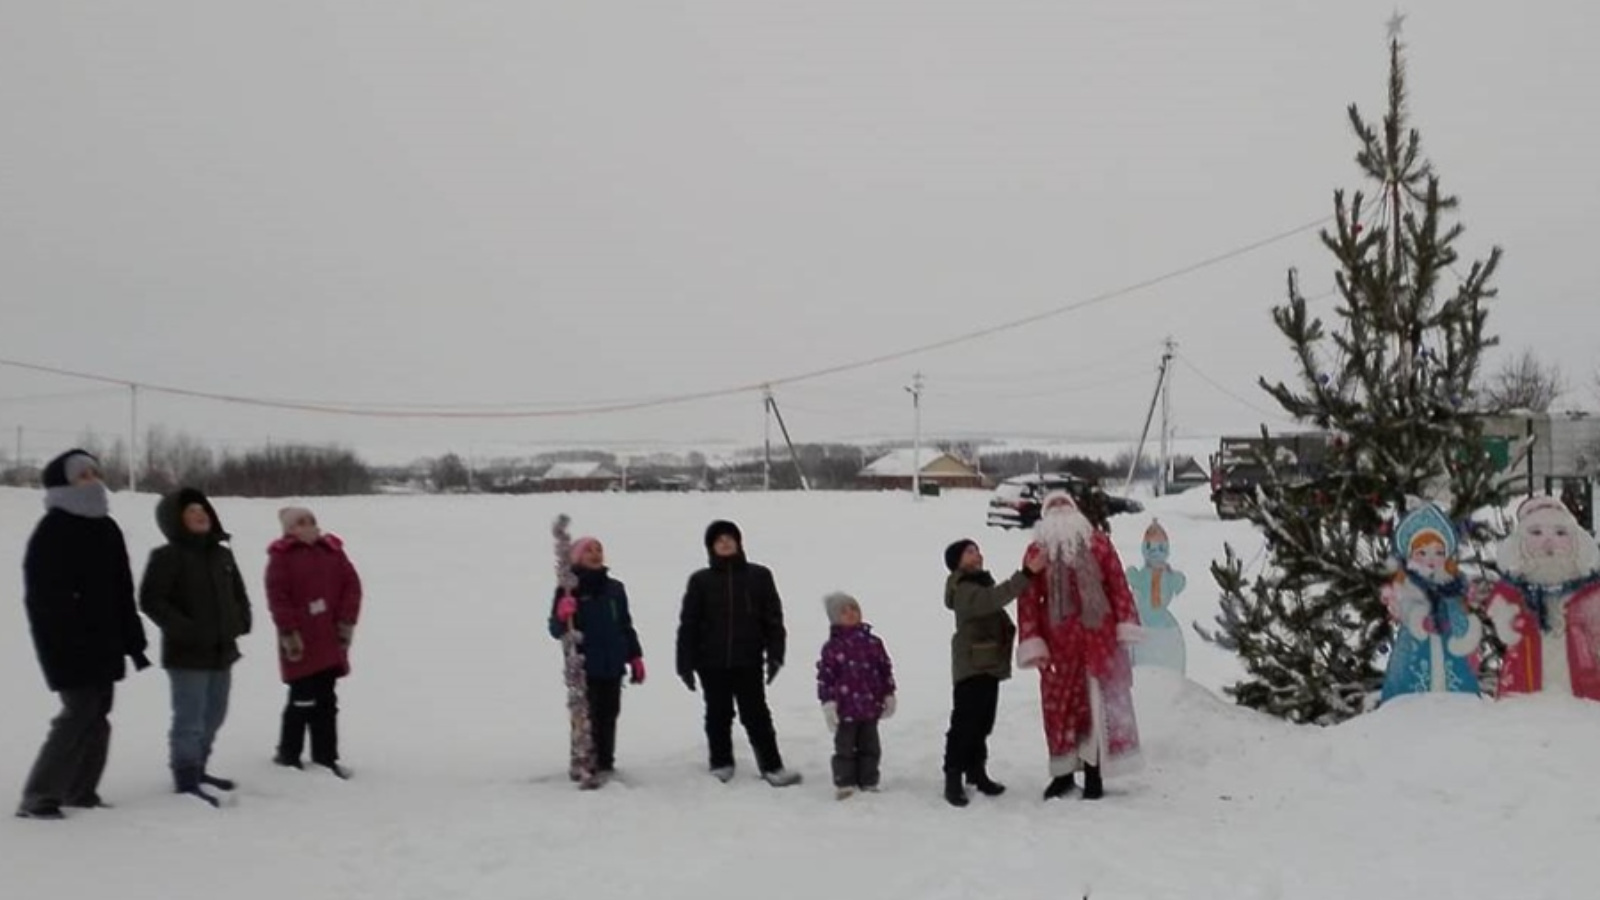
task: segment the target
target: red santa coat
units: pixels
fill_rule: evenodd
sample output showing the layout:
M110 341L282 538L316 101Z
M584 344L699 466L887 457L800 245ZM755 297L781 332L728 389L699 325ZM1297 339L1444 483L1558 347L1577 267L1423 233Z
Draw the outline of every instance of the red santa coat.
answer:
M1138 631L1139 618L1121 563L1108 537L1096 531L1091 538L1090 553L1098 567L1109 610L1097 627L1090 629L1076 613L1052 623L1049 608L1049 568L1035 576L1018 601L1019 627L1018 666L1040 670L1041 705L1053 776L1068 774L1083 764L1098 764L1108 773L1133 769L1140 746L1132 698L1133 667L1129 652L1118 639L1120 630L1127 639ZM1082 610L1082 598L1075 577L1069 574L1065 580L1072 595L1071 610ZM1051 561L1050 566L1066 566L1065 562Z
M339 625L356 626L362 599L361 581L336 535L324 535L311 545L291 537L282 538L268 547L269 562L266 573L266 592L271 615L279 634L299 633L305 650L299 661L290 661L279 646L280 671L285 683L335 668L341 677L349 673L348 649L339 637Z
M1551 610L1550 618L1558 620L1565 633L1566 662L1571 676L1571 685L1546 685L1546 635L1542 634L1537 616L1520 589L1505 579L1496 584L1489 602L1489 612L1503 635L1506 623L1517 639L1509 644L1503 661L1496 696L1548 691L1600 701L1600 583L1591 583L1552 603L1561 602L1562 610Z

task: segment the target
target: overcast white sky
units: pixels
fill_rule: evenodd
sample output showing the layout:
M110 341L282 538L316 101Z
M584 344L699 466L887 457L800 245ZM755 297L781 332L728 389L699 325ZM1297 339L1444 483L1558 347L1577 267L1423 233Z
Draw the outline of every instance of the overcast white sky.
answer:
M3 0L0 28L0 356L234 394L378 403L551 403L646 396L753 382L927 342L1129 284L1328 214L1334 187L1359 187L1343 108L1353 100L1376 117L1383 105L1387 0L1146 0L1127 2L809 0L330 2ZM1415 117L1448 188L1462 196L1469 253L1499 242L1507 251L1493 323L1512 350L1531 345L1573 375L1575 401L1591 407L1599 321L1592 261L1600 236L1599 11L1592 2L1414 2L1405 4ZM1020 332L778 392L798 440L910 431L910 404L901 387L923 369L927 429L1105 435L1137 432L1164 333L1199 370L1264 408L1254 376L1285 371L1289 354L1268 319L1289 265L1301 266L1308 293L1331 286L1331 260L1309 234L1193 276ZM751 395L632 415L513 423L388 423L242 409L178 398L145 398L145 417L228 443L291 438L345 440L380 458L568 440L760 440L760 399ZM127 399L116 393L18 400L93 386L0 369L0 444L24 424L31 454L44 454L85 428L126 429ZM1261 414L1179 367L1174 395L1180 429L1193 434L1252 427Z

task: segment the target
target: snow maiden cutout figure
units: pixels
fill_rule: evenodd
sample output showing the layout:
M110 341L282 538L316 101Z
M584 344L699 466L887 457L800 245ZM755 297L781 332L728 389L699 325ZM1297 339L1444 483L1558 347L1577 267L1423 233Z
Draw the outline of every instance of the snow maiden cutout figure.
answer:
M1535 497L1520 505L1516 531L1500 545L1499 562L1503 577L1491 595L1488 613L1506 647L1497 690L1497 696L1544 692L1600 700L1600 548L1564 505L1552 497Z
M1138 765L1139 740L1131 692L1133 677L1130 655L1124 645L1142 640L1143 633L1123 568L1107 534L1097 531L1066 492L1053 492L1046 497L1028 554L1043 553L1046 562L1018 600L1019 624L1018 666L1039 669L1042 713L1052 779L1044 795L1047 800L1064 797L1075 788L1074 773L1084 769L1083 797L1089 801L1103 796L1102 775L1131 771Z
M1171 601L1186 588L1186 576L1169 565L1170 542L1167 534L1157 519L1152 521L1144 535L1141 550L1145 566L1129 567L1125 573L1137 607L1138 618L1145 630L1145 640L1133 647L1135 665L1163 667L1184 673L1186 669L1186 651L1180 624L1170 611Z
M1382 703L1404 694L1445 692L1479 694L1476 652L1482 638L1482 626L1467 608L1467 581L1457 568L1458 539L1453 523L1439 507L1428 502L1402 518L1395 531L1394 550L1399 570L1382 591L1382 598L1397 626L1381 697Z

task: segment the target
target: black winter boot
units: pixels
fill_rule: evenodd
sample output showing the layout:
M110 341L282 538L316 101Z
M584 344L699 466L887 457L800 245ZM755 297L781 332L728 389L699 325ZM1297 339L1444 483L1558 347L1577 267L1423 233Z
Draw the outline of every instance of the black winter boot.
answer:
M175 793L195 797L214 807L220 806L220 800L205 791L202 786L202 778L203 770L197 767L174 770Z
M1050 800L1063 798L1072 792L1076 786L1073 775L1068 775L1054 778L1047 787L1044 793L1044 800Z
M1005 785L992 780L983 768L979 768L968 774L966 782L974 787L983 795L989 797L996 797L1002 795L1006 790Z
M1083 793L1083 800L1100 800L1104 795L1100 766L1085 766L1085 779Z
M962 778L959 774L949 773L946 777L944 796L945 800L952 806L960 808L968 806L970 801L966 793Z

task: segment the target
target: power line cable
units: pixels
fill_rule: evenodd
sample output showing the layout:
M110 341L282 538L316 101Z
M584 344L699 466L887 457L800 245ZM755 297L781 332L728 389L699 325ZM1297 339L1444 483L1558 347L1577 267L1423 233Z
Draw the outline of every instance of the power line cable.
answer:
M1283 418L1283 414L1270 412L1231 390L1201 370L1183 354L1176 354L1177 358L1196 376L1217 391L1260 414L1269 418L1278 419Z
M364 418L403 419L520 419L559 418L611 414L671 406L750 393L864 369L952 347L1032 325L1101 304L1204 270L1320 227L1333 219L1329 215L1131 284L1033 314L904 349L757 382L656 397L547 408L474 409L462 404L448 404L433 408L395 404L370 407L332 401L280 400L154 384L0 357L0 364L20 369L143 390L147 392L259 408Z

